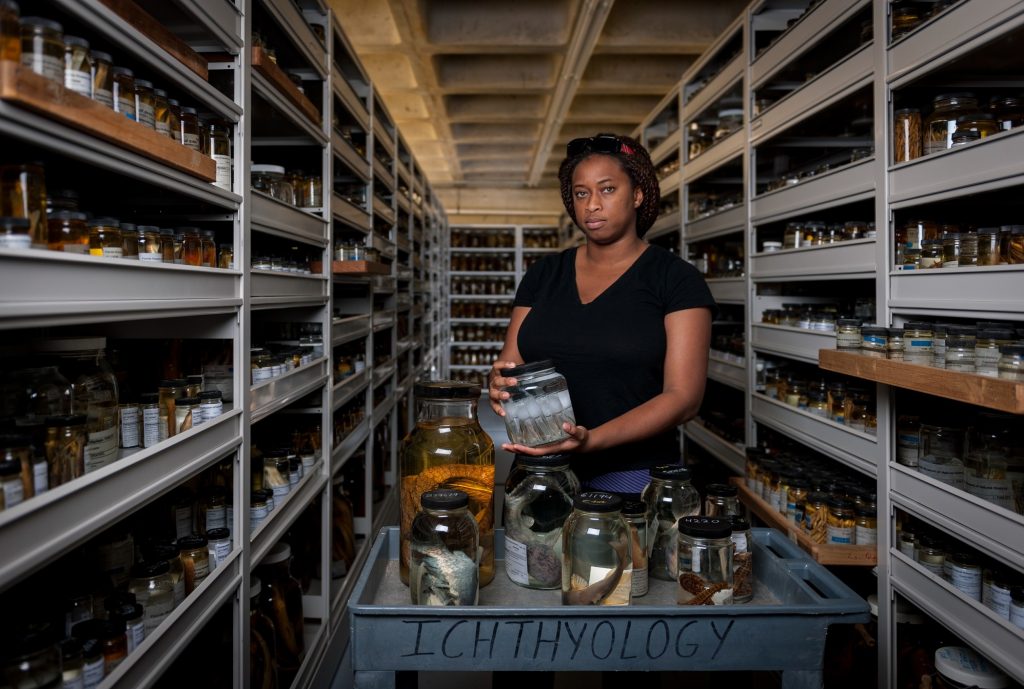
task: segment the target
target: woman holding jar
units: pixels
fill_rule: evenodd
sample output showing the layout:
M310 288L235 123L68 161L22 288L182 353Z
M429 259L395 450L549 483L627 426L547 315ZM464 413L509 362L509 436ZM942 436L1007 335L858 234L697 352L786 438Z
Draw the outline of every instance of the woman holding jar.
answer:
M649 467L680 460L677 426L696 415L704 393L714 300L698 270L663 248L648 244L643 238L657 217L660 193L655 170L647 151L633 139L607 134L570 141L559 174L563 203L570 217L586 236L586 245L550 255L532 265L519 286L501 354L489 373L489 397L497 414L504 415L500 402L510 397L502 388L516 384L515 376L502 377L500 369L549 358L567 381L578 426L566 423L567 440L537 448L505 443L505 451L534 455L570 452L577 454L571 466L588 488L623 493L639 493L647 483Z

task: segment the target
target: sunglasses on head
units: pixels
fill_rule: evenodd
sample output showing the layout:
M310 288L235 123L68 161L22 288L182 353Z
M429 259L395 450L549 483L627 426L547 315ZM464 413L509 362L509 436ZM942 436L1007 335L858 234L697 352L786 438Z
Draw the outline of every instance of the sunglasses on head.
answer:
M587 152L610 154L623 153L629 155L633 154L633 149L621 141L618 137L611 135L597 135L597 136L573 139L567 145L567 157L572 158Z

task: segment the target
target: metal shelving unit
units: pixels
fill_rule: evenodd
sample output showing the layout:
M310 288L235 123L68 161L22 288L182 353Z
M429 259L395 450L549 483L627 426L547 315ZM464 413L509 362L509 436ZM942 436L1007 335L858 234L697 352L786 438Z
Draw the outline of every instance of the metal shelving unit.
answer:
M235 269L147 264L37 250L0 250L0 284L9 298L0 307L0 328L8 339L44 337L56 328L82 329L116 338L228 340L232 359L234 400L220 417L150 447L122 451L119 461L0 513L0 592L5 592L50 563L203 472L228 461L233 468L234 551L103 684L103 688L151 686L161 678L201 630L229 609L234 650L229 662L236 687L249 685L249 577L265 554L310 508L318 511L323 554L304 602L307 652L294 686L328 682L348 631L342 623L345 598L355 579L330 580L331 481L363 453L367 511L356 520L362 561L375 527L393 521L398 513L393 491L377 504L369 499L374 457L379 455L388 483L395 484L398 410L412 413L411 384L421 374L438 371L446 314L432 306L445 288L441 283L446 214L381 104L335 17L317 0L244 0L216 3L170 0L170 11L189 20L168 25L198 53L215 53L207 82L100 0L53 0L47 10L76 24L100 46L199 107L232 125L233 191L226 191L171 166L68 127L7 101L0 101L0 136L51 165L68 164L82 172L81 188L102 200L99 191L125 187L142 208L162 209L168 224L214 222L229 230L235 253ZM286 424L299 415L310 417L321 427L321 456L256 530L249 525L253 425ZM249 270L256 245L283 240L297 245L329 272L335 243L354 238L381 251L392 272L385 279ZM322 358L266 381L250 384L250 337L259 324L319 323L327 350ZM326 207L297 209L250 189L250 162L272 162L278 156L322 176ZM280 54L300 68L306 94L321 114L317 124L252 66L251 36L256 20L270 26ZM335 447L332 442L333 412L360 399L366 415ZM365 371L334 379L334 347L357 347L364 342ZM333 186L357 181L365 185L364 206L345 199ZM373 151L377 134L393 165L382 171ZM391 345L385 366L373 367L374 344ZM332 113L339 108L356 131L332 128ZM388 183L386 207L374 203L373 186ZM375 434L385 426L388 445L374 452ZM386 393L374 405L374 386ZM398 193L394 180L401 181L408 193Z

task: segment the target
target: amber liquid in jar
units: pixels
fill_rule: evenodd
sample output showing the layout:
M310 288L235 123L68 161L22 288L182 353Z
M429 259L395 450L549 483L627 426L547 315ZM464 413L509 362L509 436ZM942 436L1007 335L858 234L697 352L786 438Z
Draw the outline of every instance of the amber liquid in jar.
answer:
M19 13L17 4L6 0L0 0L0 60L19 62L21 55L21 45Z

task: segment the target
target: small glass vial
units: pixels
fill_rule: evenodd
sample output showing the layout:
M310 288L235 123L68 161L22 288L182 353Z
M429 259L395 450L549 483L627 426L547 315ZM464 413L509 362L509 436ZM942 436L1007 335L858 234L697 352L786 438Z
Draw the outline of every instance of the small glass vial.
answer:
M252 492L250 502L250 531L254 532L267 517L270 511L268 500L268 494L271 491L259 490Z
M734 545L733 560L733 581L734 585L733 602L740 604L749 602L753 597L753 581L754 583L752 554L753 548L753 539L749 522L744 518L734 515L731 519L732 532L731 539Z
M168 98L168 113L167 117L168 123L168 137L181 144L181 109L178 101L174 99Z
M997 363L998 378L1015 381L1024 381L1024 345L1002 345L1000 348L1000 357Z
M820 390L810 390L807 395L808 400L807 411L812 414L824 418L829 418L830 414L830 408L827 399L826 393Z
M855 533L856 521L853 502L844 498L834 497L828 500L827 535L827 543L837 545L847 545L855 543Z
M112 58L110 54L102 51L90 50L91 65L92 99L114 110L114 84L112 68Z
M904 329L899 327L888 328L888 337L886 354L888 359L901 361L904 360Z
M136 225L129 223L121 223L120 227L122 239L122 258L130 260L138 260L138 253L140 238Z
M99 623L96 628L104 659L104 676L109 676L128 655L128 644L126 634L126 627L124 621L113 619L106 620L93 620Z
M41 17L22 17L20 21L21 33L21 64L36 73L58 84L64 85L64 60L63 27L58 22Z
M731 538L733 530L731 520L708 517L684 517L678 521L678 603L685 605L726 605L734 603L734 584L733 561L735 546Z
M216 172L215 185L227 191L232 191L232 166L231 145L228 126L222 121L218 119L211 119L208 124L207 139L207 146L208 154L216 163Z
M173 229L167 228L160 228L160 242L162 258L163 263L172 264L176 262L175 251L175 233Z
M939 239L926 239L922 241L921 252L919 258L919 269L926 269L941 268L943 265L943 242Z
M978 601L982 601L982 570L978 559L970 553L962 552L953 552L947 559L946 563L950 567L949 577L950 583L967 597Z
M942 236L943 248L943 257L942 268L952 268L959 267L960 263L961 241L963 235L959 232L947 232Z
M566 521L563 529L562 576L562 605L629 605L632 587L632 556L630 550L631 542L629 528L621 514L622 499L617 495L601 492L585 492L577 495L574 501L574 511Z
M707 484L704 505L704 515L711 517L725 517L742 514L738 498L738 491L736 487L728 484Z
M649 541L651 548L649 567L649 575L655 578L668 581L676 581L677 544L676 540L678 520L684 517L700 515L701 503L699 492L692 486L688 469L680 465L659 465L648 470L651 479L642 494L642 501L647 505L649 520Z
M217 267L224 269L232 270L235 268L234 261L234 249L232 244L223 243L219 245L219 250Z
M47 429L46 454L49 473L48 485L51 489L84 475L85 471L85 447L87 443L86 427L87 415L63 415L46 417L45 424Z
M986 228L980 228L977 232L977 266L988 266L999 265L1004 262L1002 257L1001 250L1000 229L997 227L990 227Z
M191 594L209 575L211 570L208 549L208 541L206 537L201 535L191 535L178 539L177 546L184 570L185 596Z
M111 69L113 77L113 106L115 111L119 112L129 119L136 120L136 112L135 85L133 72L127 68L116 66Z
M899 535L898 544L898 548L900 552L911 559L915 559L915 555L917 544L917 536L911 531L904 529Z
M562 526L572 511L573 499L579 492L579 481L569 467L570 456L564 454L536 457L525 455L517 455L506 484L503 518L506 536L506 573L511 581L527 588L555 589L561 586L561 556Z
M975 338L962 329L955 329L951 327L947 329L945 364L947 370L971 373L975 373Z
M28 218L20 217L0 217L0 249L28 249L32 247L31 224Z
M155 97L152 82L140 79L135 79L135 100L137 117L137 121L141 124L151 129L155 129Z
M924 322L908 322L904 327L903 341L904 361L921 365L928 365L932 364L934 333L931 324Z
M974 232L967 231L961 233L959 258L958 257L958 267L976 267L978 264L978 235Z
M163 620L170 615L175 606L174 593L174 584L171 577L169 563L162 559L156 559L136 565L133 569L129 588L145 611L145 636L151 635Z
M888 329L880 326L862 326L861 331L862 338L861 345L861 353L869 356L873 356L877 358L886 358L888 347Z
M141 445L147 448L157 444L162 439L160 407L158 401L160 396L156 393L141 393L139 403L139 412L141 419Z
M49 234L48 245L49 250L80 254L88 254L88 229L85 214L77 211L59 210L49 213L47 222ZM0 228L5 224L5 220L0 218ZM25 222L27 227L27 220L19 218ZM0 235L0 242L4 241Z
M857 319L838 318L836 322L836 348L840 350L860 350L862 341L861 328L861 321Z
M99 256L107 258L121 258L123 254L123 245L119 222L112 218L99 218L89 223L89 254L93 256Z
M171 131L170 122L170 106L168 100L166 90L153 88L153 95L154 121L154 129L159 133L165 136L170 136Z
M208 540L208 550L209 566L211 571L215 569L228 558L232 549L232 541L230 532L227 527L221 527L208 530L206 535Z
M21 475L22 471L21 462L17 459L0 460L0 510L10 509L23 502L25 498L24 488Z
M181 261L175 261L184 265L195 266L202 266L205 258L205 253L202 243L202 237L198 228L194 227L183 227L178 229L182 232Z
M64 87L69 89L87 98L92 98L93 91L92 80L92 67L88 41L81 37L65 35L64 40Z
M141 262L162 263L163 259L160 231L158 227L148 225L138 226L139 239L138 258Z
M200 245L202 258L201 265L205 267L217 267L216 242L215 232L210 229L204 229L200 231Z
M998 377L998 362L1000 358L1000 347L1011 344L1014 340L1014 332L1008 329L991 328L978 331L976 339L975 352L975 365L977 374L992 377Z
M568 437L564 424L575 425L575 418L567 384L564 377L555 370L554 363L549 359L501 369L501 376L515 379L515 384L503 388L510 395L509 399L500 401L505 412L504 421L511 442L531 447L536 447L560 441Z
M145 609L135 601L134 595L128 593L117 599L113 606L109 605L112 601L108 600L107 606L108 618L113 621L124 625L126 640L126 649L128 656L141 645L145 638Z
M648 538L647 507L641 500L625 499L623 503L621 513L630 531L630 539L632 559L631 592L631 599L641 597L647 594L649 589L648 566L649 550L647 546Z
M196 151L201 151L202 147L200 129L196 108L182 107L180 110L180 141L183 145Z
M917 248L905 248L903 251L902 263L899 269L904 271L911 270L917 270L920 266L920 262L922 250Z
M179 397L174 400L175 407L174 416L175 435L190 430L193 426L193 418L194 414L198 413L199 399L195 397Z
M479 529L475 519L468 511L469 498L465 492L457 490L435 490L422 493L420 500L421 509L413 519L411 529L410 586L411 602L415 605L448 606L476 605L479 598Z
M877 520L876 507L873 505L864 504L855 506L855 518L854 541L856 545L871 545L877 543Z
M124 402L118 406L119 422L119 436L121 448L129 448L138 447L140 443L140 410L138 402Z
M199 398L200 410L203 423L209 422L223 414L223 393L219 390L208 390L200 393Z

